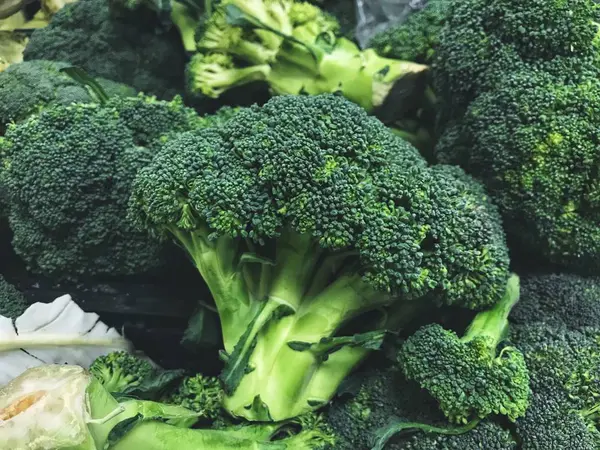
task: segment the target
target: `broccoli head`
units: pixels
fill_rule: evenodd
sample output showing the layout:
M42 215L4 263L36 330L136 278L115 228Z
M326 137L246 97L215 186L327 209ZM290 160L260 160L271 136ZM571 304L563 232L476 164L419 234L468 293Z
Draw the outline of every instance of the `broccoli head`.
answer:
M16 289L13 285L7 282L1 274L0 277L0 316L13 319L17 318L25 312L29 305L22 293Z
M221 415L221 404L223 396L223 391L218 378L208 377L200 374L194 376L184 378L181 383L174 392L170 393L164 400L167 403L177 404L196 412L203 418L214 420L218 419Z
M491 306L503 295L508 274L507 251L498 216L479 185L456 168L441 166L430 169L417 151L358 106L338 95L274 97L266 105L241 109L221 126L183 133L166 143L150 164L137 173L130 204L130 216L142 229L174 237L188 253L213 295L221 321L225 350L223 380L226 395L224 405L232 414L254 420L282 420L326 404L351 369L381 342L386 328L399 326L418 309L432 303L478 308Z
M183 106L181 99L165 102L141 95L129 98L113 97L105 104L54 105L16 125L11 125L0 144L4 167L0 174L7 196L6 200L14 250L25 262L30 270L56 279L81 278L92 276L113 277L145 273L159 266L162 244L135 230L126 220L127 205L131 186L137 170L149 162L158 147L172 133L191 129L204 123L193 111Z
M407 378L415 381L439 401L441 409L451 422L466 423L474 418L484 418L492 414L505 415L513 421L524 415L527 408L530 393L529 384L529 376L523 355L514 347L505 347L498 351L498 346L506 334L508 325L508 316L512 308L519 298L519 278L513 275L509 280L506 293L502 299L490 309L477 314L462 337L436 324L428 325L422 328L406 340L399 352L398 357L401 366Z
M56 104L66 105L80 102L84 103L94 101L88 90L65 73L59 71L70 65L66 63L40 60L34 60L11 65L8 69L0 73L0 134L3 134L9 123L17 122L26 118L30 115L38 112L45 106ZM118 83L100 78L96 80L109 96L136 96L135 89Z
M55 15L49 25L34 31L24 52L25 61L41 59L68 62L80 67L93 76L102 77L132 86L139 91L165 99L170 99L175 95L183 92L183 76L186 58L180 38L176 30L161 32L158 21L147 20L147 14L142 14L138 11L133 11L130 18L116 17L111 13L108 2L104 0L82 0L65 6Z
M151 364L146 360L137 357L124 351L114 352L98 358L93 362L89 369L92 374L104 387L109 393L120 393L129 388L140 385L146 378L152 374L154 370Z
M597 147L600 137L595 109L600 97L600 83L597 76L585 76L580 80L566 82L555 74L555 69L563 65L564 59L557 58L553 63L540 66L522 65L501 76L497 87L483 93L470 103L463 117L447 129L436 149L437 159L442 162L458 164L486 184L489 193L501 210L504 225L511 241L555 264L582 272L595 273L600 263L600 232L597 226L600 215L598 168L600 161Z
M440 41L441 32L453 0L429 0L422 9L412 12L403 23L388 28L372 37L367 46L373 48L380 55L385 57L427 64L431 64L435 59L435 53Z

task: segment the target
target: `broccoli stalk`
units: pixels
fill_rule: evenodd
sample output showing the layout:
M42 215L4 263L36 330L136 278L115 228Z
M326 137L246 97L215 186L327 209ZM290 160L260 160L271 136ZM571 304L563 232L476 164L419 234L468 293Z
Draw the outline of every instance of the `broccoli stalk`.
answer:
M205 26L200 28L198 34L198 48L209 55L215 51L232 58L226 69L238 66L242 76L213 77L214 67L192 63L188 70L197 82L188 85L193 94L202 93L210 97L218 97L230 88L261 79L267 82L274 94L316 94L340 92L349 99L371 112L385 103L397 83L407 79L419 89L417 81L425 77L428 67L417 63L391 59L378 56L372 48L362 52L358 46L348 39L337 37L336 33L339 27L336 21L314 6L287 0L281 2L228 0L219 5ZM247 71L261 76L248 77ZM244 68L246 63L256 66Z
M400 350L398 358L406 377L417 382L439 401L442 411L452 422L465 423L474 418L484 418L491 414L506 415L512 422L525 414L529 401L529 375L523 354L514 347L505 347L497 354L497 348L507 334L509 313L519 298L519 278L514 274L509 280L504 297L493 307L477 314L462 337L435 324L425 326L408 338Z

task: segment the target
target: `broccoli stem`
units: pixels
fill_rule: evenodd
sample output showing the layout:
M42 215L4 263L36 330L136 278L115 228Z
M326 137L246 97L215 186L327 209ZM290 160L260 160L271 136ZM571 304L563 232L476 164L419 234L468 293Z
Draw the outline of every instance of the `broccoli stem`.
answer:
M194 16L192 12L183 4L177 1L173 1L171 4L171 19L179 31L184 47L187 52L193 52L197 49L195 37L195 32L199 22Z
M208 97L217 98L229 89L258 81L263 81L267 80L271 71L271 67L267 64L257 65L240 68L227 68L215 63L209 62L201 65L193 75L194 86L190 88L195 92L199 91Z
M508 330L508 317L513 307L518 301L520 297L520 282L518 276L512 274L507 283L506 291L502 299L491 308L477 314L465 332L461 340L467 342L479 337L487 337L490 341L490 350L495 353L495 350L500 341L505 337Z

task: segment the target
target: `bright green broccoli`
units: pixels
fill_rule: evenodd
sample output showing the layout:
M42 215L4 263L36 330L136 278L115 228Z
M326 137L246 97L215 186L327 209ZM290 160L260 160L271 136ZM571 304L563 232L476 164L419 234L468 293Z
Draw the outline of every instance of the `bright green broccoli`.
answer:
M119 351L97 358L92 364L89 369L92 374L103 386L109 393L120 393L131 387L138 386L145 379L153 373L154 369L150 362L123 351Z
M67 5L56 14L49 25L34 31L23 54L26 61L39 59L63 61L79 66L91 75L110 79L133 87L137 90L164 99L171 99L174 95L183 93L183 76L186 58L180 38L176 30L164 31L157 17L152 17L152 10L145 13L134 11L130 16L117 18L111 11L106 0L82 0Z
M496 210L490 205L481 187L458 169L442 166L429 168L417 151L356 105L335 94L314 96L280 96L271 99L265 106L242 109L221 127L185 133L168 142L150 164L136 175L129 215L144 229L174 237L188 253L213 295L222 325L225 367L221 376L226 394L224 405L233 415L255 420L281 420L327 404L342 380L382 339L386 328L399 326L428 304L454 305L477 309L491 306L503 295L508 273L507 251Z
M422 9L412 12L405 21L398 25L392 26L372 37L367 46L372 48L380 55L385 57L427 64L431 64L435 59L435 53L440 41L440 35L450 8L454 0L429 0Z
M23 314L29 305L21 292L17 290L14 286L6 281L2 275L0 275L0 316L14 319Z
M393 100L394 87L402 81L417 86L426 73L427 67L419 64L380 57L372 50L361 51L352 41L338 36L339 24L334 18L317 7L308 3L291 0L273 2L266 0L227 0L220 2L209 18L198 28L197 43L200 53L193 58L187 70L188 91L215 98L221 96L231 88L259 81L265 82L274 94L314 94L340 92L370 112Z
M201 373L194 376L184 378L176 390L169 394L164 400L167 403L177 404L200 414L200 417L212 420L215 420L221 416L221 405L223 397L223 391L220 382L217 378L204 376Z
M76 102L90 102L95 100L88 90L65 73L59 71L70 65L66 63L40 60L34 60L12 65L0 74L0 135L4 133L8 124L12 122L18 122L37 112L46 106L56 104L66 105ZM135 89L109 80L98 79L96 80L109 96L136 96Z
M113 277L145 273L160 265L162 244L135 230L125 219L131 186L137 170L149 162L156 150L171 133L192 129L205 123L192 110L184 107L180 98L167 102L140 95L132 98L113 97L105 104L54 105L18 124L10 126L0 145L4 168L0 173L2 184L6 190L9 223L13 233L13 248L32 271L57 279L85 278L91 276Z
M473 419L484 418L492 414L505 415L513 421L524 415L528 405L529 395L529 376L523 355L513 347L499 347L507 332L509 312L519 299L519 279L514 275L509 279L505 296L490 309L477 314L461 337L437 324L427 325L406 340L398 354L399 363L408 379L415 381L439 401L441 409L451 422L466 423Z

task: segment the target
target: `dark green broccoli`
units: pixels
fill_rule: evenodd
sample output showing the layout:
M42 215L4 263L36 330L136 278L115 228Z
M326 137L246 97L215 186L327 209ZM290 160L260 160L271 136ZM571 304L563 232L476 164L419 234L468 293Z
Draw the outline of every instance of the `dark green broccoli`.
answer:
M532 401L525 417L517 421L516 428L523 450L534 450L572 448L578 450L597 450L600 445L600 330L596 328L583 328L579 330L570 330L563 325L553 325L543 322L535 322L537 317L532 317L530 323L525 325L516 325L512 327L512 339L525 356L531 377Z
M435 53L440 41L440 36L453 0L429 0L423 9L415 11L402 23L391 27L373 36L367 45L375 50L379 55L391 58L427 64L431 64L434 60Z
M309 0L313 3L328 13L334 16L340 25L340 34L349 39L354 39L356 24L357 26L357 7L354 1L342 0Z
M473 419L484 418L492 414L505 415L512 421L524 415L527 408L530 393L529 384L529 376L523 355L513 347L499 347L507 332L509 312L519 299L519 277L513 276L509 279L505 296L493 307L476 315L462 337L436 324L427 325L408 338L398 353L399 362L407 378L415 381L439 401L441 409L451 422L466 423Z
M180 99L167 102L140 95L132 98L113 97L105 104L54 105L18 124L10 126L0 145L4 168L0 173L1 181L6 190L9 221L13 234L13 247L31 271L59 279L99 276L112 277L145 273L160 265L162 244L135 230L125 219L131 186L137 170L146 165L169 134L192 129L203 124L194 111L185 107Z
M163 401L167 403L177 404L200 414L202 418L213 420L218 419L221 415L221 404L223 397L223 391L220 382L217 378L204 376L201 373L194 376L184 378L181 383L174 392L170 393Z
M226 394L224 405L232 414L254 420L281 420L328 403L342 380L384 337L383 329L401 325L418 309L434 303L479 309L489 307L502 297L508 276L507 251L497 212L489 203L481 187L456 168L429 168L418 152L358 106L338 95L273 97L266 105L242 109L222 126L182 134L167 143L151 163L137 174L129 213L141 228L174 237L189 255L211 291L220 316L225 349L225 370L221 376Z
M595 327L600 328L600 280L596 277L584 277L563 273L561 274L531 275L521 279L521 297L519 302L511 312L510 321L516 324L523 325L529 324L533 320L546 323L550 326L564 325L570 329L579 329L587 327Z
M12 285L6 281L2 275L0 275L0 316L14 319L23 314L29 305L22 293L19 291Z
M314 94L340 92L345 96L371 112L382 106L395 95L394 87L405 82L414 84L416 91L422 90L419 83L426 75L427 67L419 64L380 57L371 49L362 51L352 41L339 36L339 24L334 18L312 4L291 0L272 2L265 0L226 0L219 3L210 16L200 27L197 34L197 43L200 53L194 56L187 69L187 88L191 93L217 98L232 88L256 82L266 82L273 94ZM404 91L410 90L404 85Z
M595 273L600 264L600 230L597 225L600 214L598 171L600 160L597 144L600 138L596 107L600 99L600 83L597 76L585 76L580 80L565 81L562 76L555 75L555 69L565 66L565 59L556 58L552 63L539 66L522 64L499 78L498 86L479 95L470 103L463 117L448 128L436 148L436 156L440 162L458 164L486 184L489 194L500 207L505 228L512 242L549 261L581 272Z
M79 66L91 75L107 78L133 87L139 91L165 99L170 99L176 94L183 93L183 76L186 59L185 53L176 29L161 32L158 21L136 11L128 18L114 17L109 8L109 3L104 0L83 0L67 5L56 14L49 25L34 31L24 52L25 61L39 59L63 61Z
M122 351L118 352L113 352L98 358L93 362L89 369L92 374L104 387L109 393L120 393L131 387L139 386L144 380L153 373L154 369L150 362L126 352Z
M59 71L63 68L68 67L69 63L39 60L34 60L11 65L4 71L0 73L0 135L4 133L8 124L22 120L46 106L56 104L67 105L73 103L95 101L88 90L65 73ZM137 92L132 88L109 80L95 79L109 96L135 96Z

